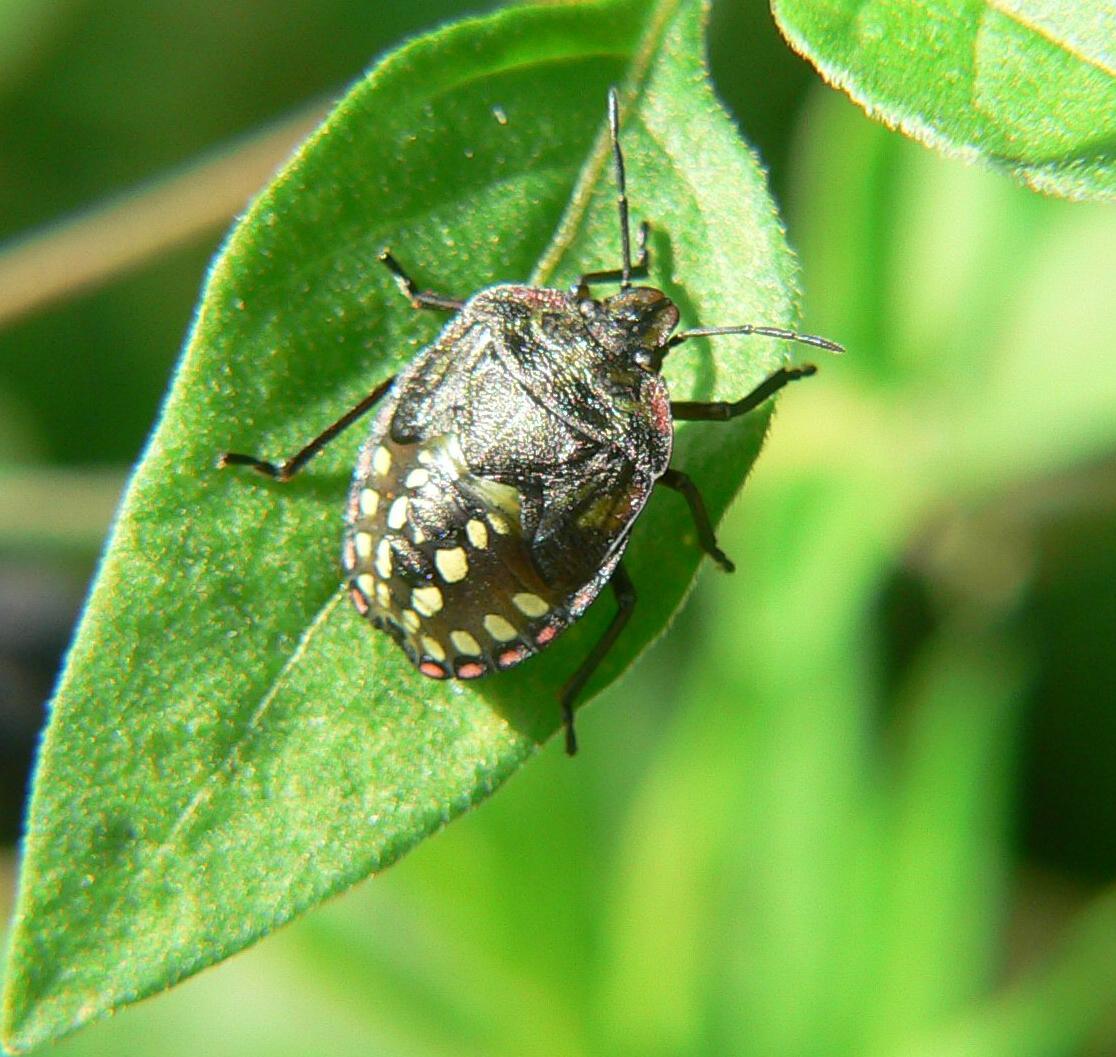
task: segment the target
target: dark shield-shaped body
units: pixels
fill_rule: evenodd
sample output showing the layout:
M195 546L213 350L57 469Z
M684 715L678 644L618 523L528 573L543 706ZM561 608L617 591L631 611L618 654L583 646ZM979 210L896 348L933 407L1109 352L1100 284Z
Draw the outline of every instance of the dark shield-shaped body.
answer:
M673 436L669 398L661 377L636 365L621 328L561 291L499 285L473 296L442 333L399 376L360 453L349 502L342 560L355 606L374 624L392 634L416 666L427 676L469 678L513 666L545 646L584 611L608 581L627 544L631 527L669 461Z

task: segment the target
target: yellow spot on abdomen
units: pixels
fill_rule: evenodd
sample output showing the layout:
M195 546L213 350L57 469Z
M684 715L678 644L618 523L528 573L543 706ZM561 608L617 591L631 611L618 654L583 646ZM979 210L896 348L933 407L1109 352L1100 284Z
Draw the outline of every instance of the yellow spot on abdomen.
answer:
M406 497L400 496L392 503L387 516L387 523L390 528L397 530L401 529L406 523L408 510L408 501Z
M476 639L467 631L461 630L455 630L450 633L451 641L457 651L463 654L475 656L479 656L481 652L480 646Z
M390 542L386 537L380 540L376 551L375 568L380 577L385 580L389 579L392 575L393 567L393 560Z
M359 507L362 514L369 517L374 516L377 511L379 503L379 494L376 490L367 488L360 491L359 502Z
M529 592L515 594L512 600L517 609L529 617L536 618L543 616L548 611L549 606L541 597Z
M429 587L417 588L412 591L412 602L414 609L424 616L431 617L443 608L443 598L439 587Z
M468 562L464 549L460 547L449 549L440 549L435 552L435 563L441 577L448 583L455 583L464 579L468 574Z
M443 647L439 641L429 636L423 636L421 641L424 649L429 656L438 661L445 661L446 657L446 653Z
M500 642L506 642L517 637L518 633L516 628L502 616L495 614L487 614L483 621L485 628L493 638Z
M467 522L466 529L467 537L472 545L478 549L483 549L487 547L488 543L488 535L487 528L484 523L476 519L471 519Z

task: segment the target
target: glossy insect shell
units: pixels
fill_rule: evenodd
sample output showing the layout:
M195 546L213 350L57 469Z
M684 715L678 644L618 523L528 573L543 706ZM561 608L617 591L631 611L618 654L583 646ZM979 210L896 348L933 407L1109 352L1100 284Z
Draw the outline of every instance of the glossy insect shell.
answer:
M350 494L342 558L354 605L361 614L394 637L421 672L434 678L473 678L515 665L546 646L583 613L610 578L655 481L668 467L672 443L671 405L654 356L649 367L645 349L660 347L679 319L676 309L660 291L636 288L602 303L554 290L509 285L489 288L472 297L438 337L399 375L361 449Z

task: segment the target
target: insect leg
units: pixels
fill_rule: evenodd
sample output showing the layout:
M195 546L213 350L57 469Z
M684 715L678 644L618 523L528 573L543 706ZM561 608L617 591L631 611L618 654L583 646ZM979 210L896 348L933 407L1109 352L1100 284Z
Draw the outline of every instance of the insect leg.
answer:
M674 419L682 420L726 421L745 414L757 408L776 392L792 381L811 376L817 372L813 364L795 368L781 368L770 376L750 393L736 402L671 402L671 411Z
M431 291L419 291L413 280L396 260L388 249L383 249L377 257L391 272L403 294L415 309L426 308L453 312L461 309L466 301L438 294Z
M275 464L251 455L229 452L221 454L216 462L218 468L234 465L246 466L263 475L281 482L287 482L322 448L374 406L389 389L394 380L394 376L380 384L366 397L323 431L293 456L282 463Z
M727 572L733 572L735 568L734 564L717 545L714 531L701 494L689 476L675 469L667 469L657 482L682 494L689 506L698 536L698 540L702 550L714 560Z
M579 301L590 297L589 284L605 282L624 282L624 269L612 269L585 273L580 277L573 292ZM649 251L647 245L650 225L645 221L638 227L637 244L638 256L636 262L630 265L628 271L628 277L647 278L649 266Z
M571 756L578 752L574 724L573 702L613 645L631 616L636 600L636 590L622 562L617 565L610 582L618 605L618 609L611 622L581 665L565 684L559 693L559 701L561 706L566 735L566 753Z

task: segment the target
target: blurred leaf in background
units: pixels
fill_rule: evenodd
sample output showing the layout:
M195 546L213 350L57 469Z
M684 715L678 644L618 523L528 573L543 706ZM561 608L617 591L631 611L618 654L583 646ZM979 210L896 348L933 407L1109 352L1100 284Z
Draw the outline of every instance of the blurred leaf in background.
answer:
M983 0L963 6L944 0L775 0L772 5L782 29L795 48L808 57L831 83L845 90L871 114L936 149L972 160L983 159L1037 189L1078 200L1116 201L1116 7L1108 0L1095 3L1048 3L1043 0Z
M760 5L721 3L714 9L713 77L747 133L755 129L804 264L808 328L845 340L851 353L781 405L767 450L722 536L741 569L734 578L709 576L666 638L581 720L586 749L573 765L552 745L504 791L376 880L310 915L244 956L62 1044L61 1053L155 1052L481 1054L1108 1054L1116 1050L1116 836L1111 642L1116 641L1116 367L1116 233L1111 209L1047 199L903 141L809 78L779 41ZM89 569L107 508L83 467L106 463L119 481L142 441L187 319L206 252L202 251L0 332L0 421L4 458L28 517L9 512L0 557L30 597L62 602ZM174 149L171 122L135 136L123 119L132 99L110 87L148 20L74 4L47 20L14 88L6 79L4 143L40 135L44 174L7 194L13 232L90 202L328 88L325 79L294 88L250 76L253 36L295 47L293 67L346 80L391 38L358 27L385 14L354 5L329 20L332 5L260 19L216 20L211 53L229 66L223 35L240 44L242 104L225 101L221 61L197 78L206 49L165 49L145 91L200 92L176 123L204 129ZM52 95L59 70L100 67L102 115L78 136L11 116ZM86 183L83 139L130 169L118 182ZM97 397L68 416L52 406L52 389L70 377ZM130 357L143 364L134 392L119 382ZM4 149L3 172L36 156ZM145 163L139 146L151 140L169 152ZM297 44L282 27L311 24ZM6 608L8 629L28 611ZM27 517L54 529L27 533Z

